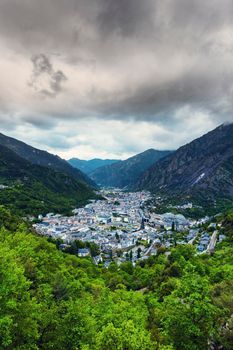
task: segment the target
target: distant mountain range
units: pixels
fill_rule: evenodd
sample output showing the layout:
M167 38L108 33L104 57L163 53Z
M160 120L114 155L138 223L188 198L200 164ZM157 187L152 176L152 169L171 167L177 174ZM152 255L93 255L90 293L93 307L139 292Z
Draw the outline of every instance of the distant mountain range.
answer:
M158 194L160 193L171 196L176 196L184 198L195 198L199 199L201 203L207 200L215 201L220 198L233 200L233 123L220 126L214 130L188 144L179 148L178 150L155 163L141 175L134 189L146 189Z
M89 160L83 160L76 158L72 158L67 161L74 167L81 170L83 172L88 175L95 170L101 167L106 165L110 165L114 163L119 162L119 158L118 160L114 159L101 159L97 158Z
M136 183L139 178L146 170L160 159L172 153L172 151L160 151L152 149L148 149L148 150L129 158L126 160L116 162L110 165L107 165L99 168L90 173L89 175L98 185L106 187L110 187L127 188L132 187Z
M62 159L47 152L38 150L22 142L0 134L0 204L10 208L17 213L32 214L45 213L49 211L62 212L67 212L71 209L83 204L90 198L96 198L93 188L94 182L79 170L75 169Z
M46 151L35 148L23 142L0 133L0 145L4 146L11 150L21 157L33 164L48 167L58 171L60 171L71 176L75 179L83 182L91 186L96 187L96 184L85 174L81 171L71 166L68 162L56 155L51 154Z

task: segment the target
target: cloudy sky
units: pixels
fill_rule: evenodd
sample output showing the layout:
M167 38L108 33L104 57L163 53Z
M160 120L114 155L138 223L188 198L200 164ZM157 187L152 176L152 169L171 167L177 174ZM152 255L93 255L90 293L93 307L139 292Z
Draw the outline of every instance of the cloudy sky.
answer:
M85 159L96 157L105 157L125 158L148 148L167 149L174 149L226 121L233 121L233 0L51 0L0 0L0 131L8 135L18 138L39 148L46 149L65 158L75 156Z

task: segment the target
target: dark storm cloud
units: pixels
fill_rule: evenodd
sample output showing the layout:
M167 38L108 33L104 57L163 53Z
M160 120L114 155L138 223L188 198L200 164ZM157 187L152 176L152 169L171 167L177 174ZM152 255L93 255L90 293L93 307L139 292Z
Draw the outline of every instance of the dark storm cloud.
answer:
M1 112L6 115L10 110L15 122L24 122L43 128L52 128L63 120L81 121L88 117L101 121L147 122L169 130L173 128L177 130L188 129L198 114L200 126L202 122L200 116L204 116L203 123L209 126L214 126L228 120L233 121L233 0L63 0L0 0L0 51L5 55L5 47L9 52L7 58L18 57L24 62L25 80L20 72L19 80L26 86L31 74L31 91L20 92L16 97L9 94L18 89L14 86L16 79L6 76L0 87ZM4 88L10 81L12 85L6 93ZM109 125L109 133L113 131ZM56 98L43 98L47 96Z
M185 72L179 75L179 78L165 82L159 83L155 80L145 82L135 89L131 90L130 85L107 96L105 92L97 91L94 99L103 115L110 116L114 118L123 118L127 115L133 119L166 122L166 119L174 119L176 111L184 106L188 106L200 111L201 110L206 112L212 114L212 118L217 117L219 121L232 118L233 103L233 69L225 70L220 67L214 69L220 71L216 75L211 72L215 65L209 67L205 67L205 71L199 68Z
M123 37L142 36L147 36L149 32L153 31L155 24L154 17L156 13L156 1L150 0L145 1L137 0L127 0L129 1L121 0L116 1L112 0L104 0L100 1L101 5L100 7L101 9L99 14L97 17L97 25L102 35L107 36L114 34L119 35Z

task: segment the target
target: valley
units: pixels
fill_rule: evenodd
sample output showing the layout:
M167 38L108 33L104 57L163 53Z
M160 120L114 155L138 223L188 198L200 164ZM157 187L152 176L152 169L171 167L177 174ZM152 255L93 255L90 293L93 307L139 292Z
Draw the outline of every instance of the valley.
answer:
M152 255L156 255L158 250L168 250L179 245L191 244L195 247L198 253L211 252L213 254L216 242L220 242L227 237L219 233L220 226L216 222L216 218L207 216L196 220L188 218L180 214L174 214L170 212L166 212L162 214L156 214L156 208L146 205L151 198L150 192L125 192L115 189L109 190L101 190L99 194L104 200L95 200L83 207L73 210L73 215L68 217L52 213L48 213L45 217L39 215L40 222L33 225L38 234L58 240L60 248L65 252L73 251L79 256L92 256L90 249L74 249L75 245L77 241L82 242L85 247L93 243L98 248L93 256L94 263L104 262L104 266L108 267L112 260L120 264L126 261L130 261L135 265L137 261L146 259Z
M169 154L150 149L126 160L102 166L100 161L93 161L100 166L87 175L64 160L47 152L35 149L19 141L0 135L0 272L2 279L0 294L0 339L1 349L44 350L198 350L232 350L232 295L233 267L232 256L233 229L232 198L232 125L217 128L217 129ZM84 167L94 166L92 162L83 162Z
M233 0L192 0L0 0L0 290L0 350L233 350L233 51Z

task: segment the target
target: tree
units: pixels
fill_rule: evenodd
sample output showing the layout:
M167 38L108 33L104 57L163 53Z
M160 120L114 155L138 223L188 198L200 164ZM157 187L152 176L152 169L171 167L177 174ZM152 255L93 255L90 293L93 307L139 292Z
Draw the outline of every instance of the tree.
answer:
M123 348L122 346L121 331L119 328L115 328L113 324L112 323L108 323L97 336L97 350L122 350Z
M114 259L113 258L113 251L111 249L109 253L110 260Z
M173 220L172 225L172 230L174 233L175 229L175 222Z
M131 249L129 255L129 260L132 261L133 257L133 253Z
M140 247L137 249L137 259L140 259L142 250Z
M0 345L1 349L15 349L21 346L25 346L25 348L32 349L38 338L38 321L39 317L38 310L38 306L35 299L31 299L29 290L31 284L24 275L24 270L22 266L18 266L15 251L7 249L6 245L0 246L0 276L1 280L0 289Z
M208 349L208 342L211 338L215 330L214 325L214 317L217 312L217 308L212 304L209 287L207 280L197 275L192 274L181 279L179 287L164 299L163 309L162 324L164 329L163 333L167 338L175 347L175 349L184 350L191 350Z
M115 237L118 242L120 242L120 237L118 233L116 231Z

